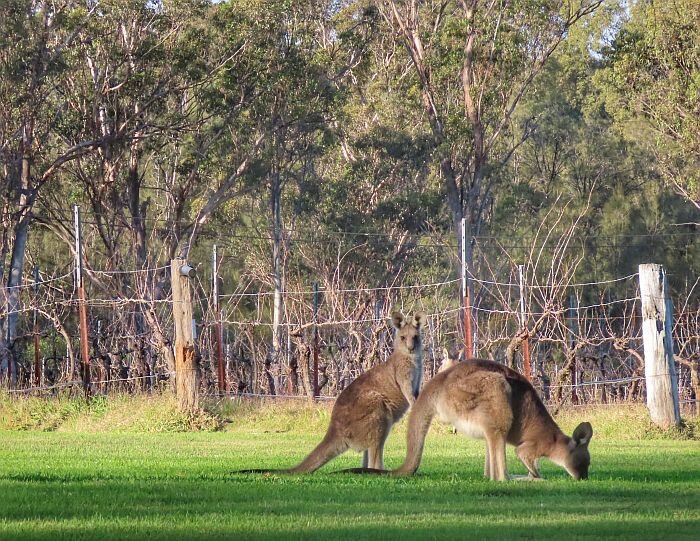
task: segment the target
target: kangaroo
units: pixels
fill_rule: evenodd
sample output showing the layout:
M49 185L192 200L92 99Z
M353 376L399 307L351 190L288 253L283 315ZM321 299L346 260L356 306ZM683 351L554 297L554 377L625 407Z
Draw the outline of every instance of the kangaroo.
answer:
M358 377L338 396L332 411L329 427L325 436L315 449L297 466L284 470L247 470L243 472L308 473L315 471L346 450L364 451L363 466L378 469L384 469L383 454L384 445L393 425L398 422L419 395L423 369L421 331L427 317L422 311L417 313L408 321L400 312L393 312L392 323L396 330L393 351L387 362L374 367Z
M509 478L506 464L505 443L515 446L517 456L527 469L531 479L539 479L538 460L545 456L564 469L575 479L587 479L590 460L588 445L592 436L592 425L587 422L580 423L571 437L565 435L550 415L534 389L524 376L506 366L487 360L471 359L463 363L458 363L437 374L423 389L410 414L407 435L407 455L403 464L396 470L386 471L368 468L361 468L344 471L355 473L389 473L399 475L411 475L417 471L422 455L425 439L433 417L454 425L459 432L471 437L484 438L486 442L486 455L484 476L492 480L505 480Z
M450 356L447 348L443 348L442 353L442 361L440 366L438 370L438 374L439 373L443 372L450 368L459 362L459 360L451 357Z

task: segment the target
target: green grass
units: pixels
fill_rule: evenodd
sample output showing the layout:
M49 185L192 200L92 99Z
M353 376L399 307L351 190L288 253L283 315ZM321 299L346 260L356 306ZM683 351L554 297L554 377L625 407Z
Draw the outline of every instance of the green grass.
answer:
M360 454L346 453L314 475L296 476L231 474L241 468L287 467L294 464L319 441L328 419L328 407L282 404L262 407L242 402L220 409L231 421L219 432L146 433L129 430L105 432L91 421L77 422L49 431L0 431L0 540L18 539L161 539L165 540L246 539L498 539L697 539L700 531L700 442L691 440L630 439L630 427L647 425L627 412L618 420L614 412L577 412L561 417L566 429L585 418L592 418L597 432L592 443L591 480L576 483L552 463L542 463L545 482L489 482L482 479L483 444L450 434L443 426L431 430L419 475L412 478L334 475L330 471L359 465ZM405 451L403 422L387 442L387 465L398 466ZM526 473L508 450L510 473ZM614 437L614 427L625 433L623 438Z

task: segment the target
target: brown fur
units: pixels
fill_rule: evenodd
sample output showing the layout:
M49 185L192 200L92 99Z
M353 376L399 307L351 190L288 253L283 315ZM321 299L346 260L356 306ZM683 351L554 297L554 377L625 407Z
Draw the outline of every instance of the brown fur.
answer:
M275 470L288 473L306 473L315 471L334 458L349 449L364 452L363 465L379 469L383 468L383 447L392 427L405 413L414 402L419 393L423 368L421 332L427 316L420 311L409 320L399 313L392 314L392 322L396 330L393 353L386 362L374 367L354 380L338 397L333 408L329 427L325 436L318 446L297 466L288 470ZM246 470L260 472L273 470Z
M573 437L566 436L549 414L531 384L520 373L492 361L471 359L463 363L459 363L438 374L424 388L409 417L407 457L402 466L390 473L408 475L413 474L419 467L426 435L434 416L453 425L465 435L485 438L487 447L484 474L489 479L504 480L509 478L505 458L506 443L514 445L518 457L528 470L531 478L540 478L536 462L543 456L565 468L574 479L587 479L590 460L588 448L593 429L589 423L581 423L574 432Z

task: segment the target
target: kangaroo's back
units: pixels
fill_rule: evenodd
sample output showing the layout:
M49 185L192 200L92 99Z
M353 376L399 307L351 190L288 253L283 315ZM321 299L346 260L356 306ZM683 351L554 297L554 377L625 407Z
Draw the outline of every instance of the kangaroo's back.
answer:
M510 388L510 400L513 417L512 425L507 437L510 444L517 445L525 439L539 439L556 436L560 432L559 427L551 416L535 389L525 376L513 369L493 361L481 359L471 359L464 363L467 371L477 373L481 372L498 373L504 377Z

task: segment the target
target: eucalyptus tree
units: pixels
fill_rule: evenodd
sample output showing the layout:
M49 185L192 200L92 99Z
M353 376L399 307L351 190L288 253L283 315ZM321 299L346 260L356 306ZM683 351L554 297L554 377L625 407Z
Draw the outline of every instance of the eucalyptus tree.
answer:
M578 21L594 12L602 4L600 0L569 2L533 0L523 1L438 0L429 2L387 0L377 3L384 21L393 29L408 55L416 87L415 93L432 137L433 161L440 174L454 231L461 232L461 221L465 218L467 244L466 249L468 268L473 269L472 239L480 234L488 219L492 203L498 192L501 169L532 131L529 123L515 125L513 115L553 53Z
M628 16L624 19L611 45L604 53L606 69L601 78L608 88L607 108L626 137L644 147L655 158L656 170L662 179L700 210L700 110L697 105L700 98L700 32L697 22L700 17L700 3L694 0L670 0L665 2L631 2Z
M94 243L91 260L109 270L151 269L175 255L187 256L202 234L212 238L210 225L238 220L259 222L255 216L235 210L245 201L268 200L275 220L271 221L274 283L281 290L281 188L287 180L299 181L308 173L313 156L322 150L325 131L338 95L337 72L343 70L342 46L328 25L333 13L332 3L315 1L291 4L280 1L210 3L203 1L153 3L139 0L113 0L100 6L100 17L80 29L80 46L72 53L73 71L63 84L71 90L67 114L80 128L73 137L88 135L104 139L97 152L80 160L63 177L63 186L42 198L45 221L69 246L72 240L64 197L71 193L89 207ZM102 274L89 273L94 286L106 295L158 300L167 284L167 274L153 275L138 285L129 273L116 274L117 279L107 279ZM158 348L172 365L165 322L146 304L135 309L145 317ZM136 324L137 335L143 335L143 324Z
M26 258L26 248L35 205L40 194L70 162L93 151L102 142L102 137L75 138L70 140L62 136L73 127L66 124L64 114L68 97L62 83L72 67L68 59L77 42L80 29L96 16L97 2L68 1L58 4L45 0L11 0L3 4L3 15L0 21L0 139L0 156L3 185L3 226L0 265L4 287L3 311L7 314L2 324L2 365L14 379L10 350L15 343L20 290Z

